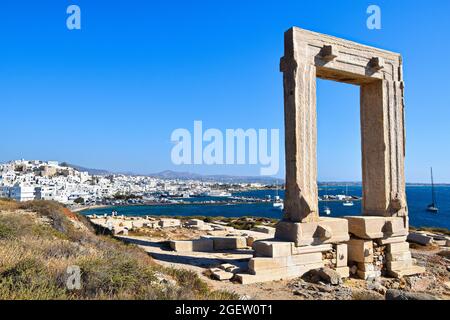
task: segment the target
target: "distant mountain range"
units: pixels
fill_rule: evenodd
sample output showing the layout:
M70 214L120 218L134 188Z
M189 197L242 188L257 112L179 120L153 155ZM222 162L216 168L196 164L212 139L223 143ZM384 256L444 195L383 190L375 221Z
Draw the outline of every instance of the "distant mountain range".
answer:
M235 183L257 183L270 184L283 183L285 179L280 179L271 177L263 176L243 176L221 175L205 175L187 172L179 172L168 170L157 173L149 175L155 177L165 179L170 179L193 180L218 182Z
M179 172L167 170L158 173L148 174L139 174L131 172L116 172L100 169L93 169L71 164L64 161L61 165L70 167L83 172L87 172L91 175L103 176L115 174L121 174L135 176L139 175L153 177L163 179L195 180L212 182L235 183L255 183L272 184L283 183L285 180L271 177L243 176L221 175L205 175L187 172Z
M137 176L137 175L153 177L163 179L195 180L209 182L238 183L252 183L275 184L280 184L284 183L284 179L262 176L243 176L221 175L205 175L188 172L181 172L166 170L158 173L148 174L139 174L131 172L114 172L102 169L96 169L88 168L63 162L61 165L65 165L73 168L79 171L87 172L91 175L103 176L115 174L121 174L133 176ZM346 185L352 186L361 185L362 181L354 181L344 182L340 181L336 182L326 182L318 181L319 185L339 186ZM423 186L430 185L429 183L405 183L409 186ZM448 186L448 183L437 183L434 185L441 185Z

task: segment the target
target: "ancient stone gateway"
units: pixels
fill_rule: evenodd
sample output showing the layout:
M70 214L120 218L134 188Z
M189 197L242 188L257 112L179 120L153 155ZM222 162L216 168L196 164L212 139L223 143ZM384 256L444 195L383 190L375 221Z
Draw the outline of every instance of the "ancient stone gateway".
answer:
M422 268L414 266L406 239L408 232L408 215L405 190L404 163L405 153L404 106L404 92L402 59L399 54L294 27L285 32L285 53L279 66L284 75L286 182L285 209L283 220L278 224L274 241L258 241L254 243L255 257L249 263L250 275L243 275L243 283L277 279L297 276L326 262L344 277L349 275L349 267L362 278L388 273L395 276L400 276L423 272ZM316 77L360 86L363 194L362 217L332 218L319 217L318 198L316 145L317 141L316 114Z
M293 222L318 222L316 139L316 77L340 82L361 85L361 119L363 186L364 193L363 210L364 215L388 217L407 217L405 190L404 167L405 147L402 60L399 54L373 48L348 41L295 28L291 28L285 35L285 55L281 60L281 70L284 74L285 118L286 140L286 218Z

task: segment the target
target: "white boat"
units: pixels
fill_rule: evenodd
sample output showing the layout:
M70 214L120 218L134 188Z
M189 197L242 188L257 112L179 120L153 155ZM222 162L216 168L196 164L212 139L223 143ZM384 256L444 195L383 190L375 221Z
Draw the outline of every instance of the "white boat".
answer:
M283 200L279 197L278 192L278 187L277 185L276 194L274 198L273 208L279 210L283 210L284 208L284 204Z
M434 185L433 173L433 169L431 167L431 184L432 198L432 202L431 204L427 206L427 211L433 213L438 213L439 211L439 207L438 209L436 199Z
M274 202L273 205L274 208L279 210L283 210L284 208L284 203L282 202Z
M210 197L231 197L232 195L231 193L224 191L216 190L215 190L208 192L206 195Z
M346 186L346 191L345 196L346 194L346 199L343 204L343 206L349 207L354 206L354 205L353 201L351 201L349 196L348 195L348 183Z
M325 206L323 212L325 213L323 214L330 215L331 213L331 209L327 206ZM327 184L325 184L325 194L324 199L328 199L328 191Z
M274 198L273 207L278 210L283 210L284 208L284 203L282 199L277 195Z
M354 203L352 201L348 200L346 200L343 204L343 206L348 206L346 207L354 206Z

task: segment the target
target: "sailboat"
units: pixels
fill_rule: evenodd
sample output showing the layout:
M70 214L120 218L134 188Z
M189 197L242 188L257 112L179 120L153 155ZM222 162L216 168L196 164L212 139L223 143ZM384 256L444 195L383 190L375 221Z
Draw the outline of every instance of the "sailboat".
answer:
M277 182L276 193L276 194L274 198L273 208L277 210L283 210L284 208L284 203L282 199L280 199L278 192L278 184Z
M427 207L427 211L434 213L437 213L439 210L437 206L435 194L434 183L433 174L433 170L431 167L431 180L432 198L432 203Z
M348 206L346 207L354 206L354 205L353 201L350 200L348 196L348 184L346 184L346 199L343 204L343 206Z
M331 214L331 209L327 206L325 206L323 210L324 214L329 215ZM327 186L325 183L325 194L324 199L328 200L326 199L328 199L328 195Z

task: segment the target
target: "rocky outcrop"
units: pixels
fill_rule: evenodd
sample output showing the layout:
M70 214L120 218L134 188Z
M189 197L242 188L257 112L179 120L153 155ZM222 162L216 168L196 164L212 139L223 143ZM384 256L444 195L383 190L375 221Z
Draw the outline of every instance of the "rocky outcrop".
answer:
M431 295L426 293L410 292L400 290L390 289L386 291L386 295L385 296L386 300L439 300L439 299Z

